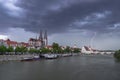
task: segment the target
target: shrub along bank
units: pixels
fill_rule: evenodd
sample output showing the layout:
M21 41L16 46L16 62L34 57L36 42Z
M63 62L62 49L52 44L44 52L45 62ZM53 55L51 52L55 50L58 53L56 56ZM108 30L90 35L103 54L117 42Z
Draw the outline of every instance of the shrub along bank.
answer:
M114 56L116 59L116 60L120 61L120 50L117 50L114 55Z

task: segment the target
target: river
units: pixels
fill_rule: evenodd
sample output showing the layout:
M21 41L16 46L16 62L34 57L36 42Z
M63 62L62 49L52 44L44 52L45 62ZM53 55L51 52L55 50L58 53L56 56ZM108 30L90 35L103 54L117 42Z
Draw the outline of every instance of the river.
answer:
M112 56L113 55L83 55L85 56L81 56L65 57L52 60L44 60L28 62L10 61L11 62L0 63L0 80L120 80L120 63L116 62Z

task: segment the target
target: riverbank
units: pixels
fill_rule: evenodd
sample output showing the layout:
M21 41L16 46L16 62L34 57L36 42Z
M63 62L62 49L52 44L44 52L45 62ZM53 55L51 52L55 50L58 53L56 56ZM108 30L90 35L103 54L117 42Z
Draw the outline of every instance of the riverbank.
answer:
M24 59L25 58L34 58L34 56L41 56L38 54L24 54L22 55L0 55L0 62L7 61L20 61ZM91 55L84 54L80 54L76 53L70 54L71 53L67 54L55 54L59 57L63 57L76 56L94 56L98 55L99 57L99 55L104 56L102 55L100 54L89 54ZM105 56L108 56L108 54L105 54L104 55ZM109 54L109 55L113 56L113 54ZM44 59L42 57L39 58ZM43 55L45 55L44 53Z
M0 55L0 62L7 61L20 61L24 59L25 58L34 58L34 56L41 56L39 54L26 54L28 55L22 54L24 55ZM75 53L73 54L67 53L69 54L55 54L59 57L65 57L74 56L78 56L80 54ZM45 55L44 53L43 55ZM39 57L41 58L43 57ZM41 53L41 55L42 55L42 54Z
M0 59L1 63L3 61L19 61L27 57L33 57L38 55L36 54L32 55L34 54L28 54L26 55L0 55Z

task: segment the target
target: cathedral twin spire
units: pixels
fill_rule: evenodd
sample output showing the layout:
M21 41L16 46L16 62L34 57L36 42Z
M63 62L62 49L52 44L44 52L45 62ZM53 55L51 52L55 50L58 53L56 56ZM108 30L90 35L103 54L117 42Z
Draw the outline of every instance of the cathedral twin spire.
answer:
M43 34L43 31L41 30L40 29L39 40L41 40L41 42L43 46L47 46L48 44L47 31L46 29L44 32L44 36Z

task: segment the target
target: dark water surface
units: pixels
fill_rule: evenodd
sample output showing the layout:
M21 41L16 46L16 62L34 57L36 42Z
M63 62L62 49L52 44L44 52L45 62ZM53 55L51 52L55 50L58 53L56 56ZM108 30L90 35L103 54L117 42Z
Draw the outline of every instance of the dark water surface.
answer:
M92 56L88 55L90 56L80 56L68 57L51 60L44 60L29 62L14 62L0 63L0 80L120 80L120 63L114 61L114 58L110 55L105 55L101 56L101 55Z

